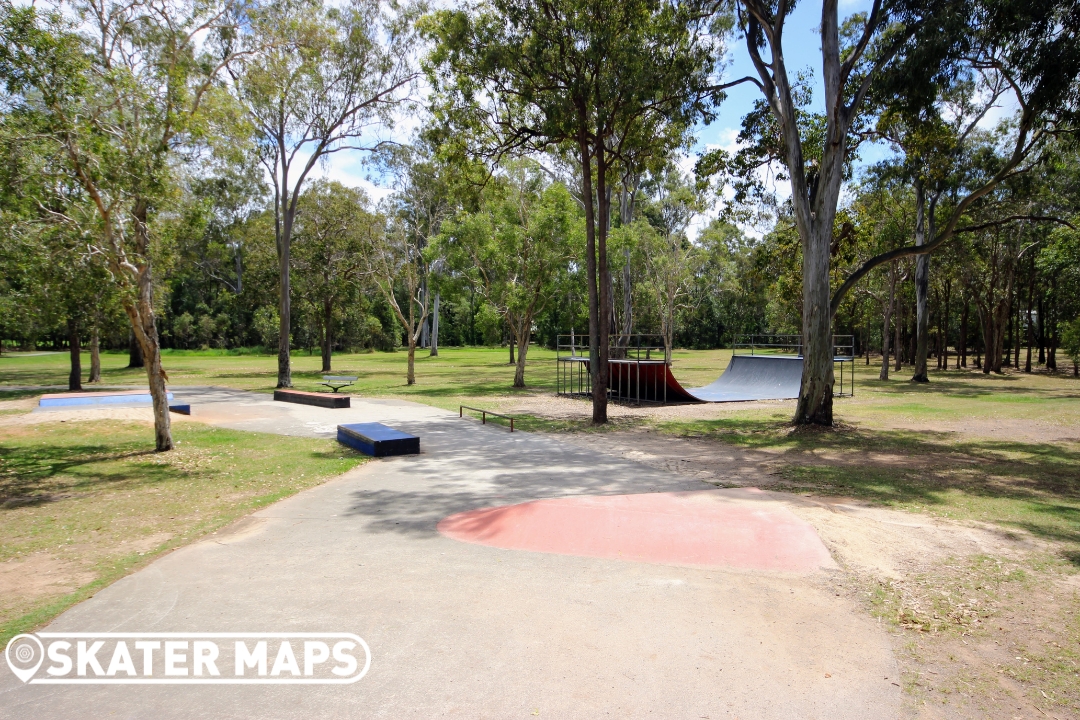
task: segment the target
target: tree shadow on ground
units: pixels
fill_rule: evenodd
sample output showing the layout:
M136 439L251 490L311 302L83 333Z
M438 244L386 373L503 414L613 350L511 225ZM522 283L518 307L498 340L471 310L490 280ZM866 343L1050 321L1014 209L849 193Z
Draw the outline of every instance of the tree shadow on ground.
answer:
M600 454L548 437L487 426L456 418L395 423L395 427L421 437L422 454L374 462L365 468L364 482L351 492L347 515L363 520L366 529L424 538L435 536L437 523L448 515L479 508L514 504L539 498L578 495L608 495L692 489L703 490L716 489L700 481L675 476L612 455Z
M155 455L153 450L122 450L104 445L85 444L81 445L46 445L0 446L0 510L47 503L58 499L57 493L82 493L134 480L144 483L162 482L186 474L168 465L146 462L122 462Z
M985 439L963 439L955 433L933 431L842 429L793 429L785 422L732 418L688 423L669 423L661 428L685 436L710 438L748 449L766 451L780 463L783 490L849 496L887 505L918 506L1023 529L1045 539L1080 548L1080 443L1046 443Z

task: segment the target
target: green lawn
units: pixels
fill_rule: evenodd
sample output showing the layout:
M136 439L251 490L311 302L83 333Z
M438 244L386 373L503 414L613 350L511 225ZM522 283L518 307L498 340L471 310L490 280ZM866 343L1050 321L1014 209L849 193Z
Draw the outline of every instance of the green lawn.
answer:
M334 355L332 374L359 376L359 381L347 390L358 395L403 397L449 408L468 398L510 396L514 370L506 348L444 348L438 357L429 357L427 351L418 351L416 357L416 385L408 386L405 381L407 355L405 351ZM172 386L195 385L214 385L270 393L276 385L276 356L205 351L165 351L162 362ZM0 360L0 399L11 399L41 393L20 388L27 386L57 385L66 387L69 364L67 353L44 355L5 354ZM526 380L531 390L553 391L555 387L555 353L542 348L532 347L527 356ZM102 385L146 385L145 371L126 369L127 353L104 353L102 357ZM304 390L327 390L321 386L321 361L318 355L294 352L292 358L294 387ZM89 368L89 355L83 355L83 368Z
M0 645L13 635L36 628L69 607L155 557L217 529L258 508L338 475L362 462L362 457L330 440L274 436L216 428L194 423L174 423L173 432L178 444L173 453L152 453L149 427L146 423L112 421L96 423L52 423L0 427L0 575L6 591L0 593Z

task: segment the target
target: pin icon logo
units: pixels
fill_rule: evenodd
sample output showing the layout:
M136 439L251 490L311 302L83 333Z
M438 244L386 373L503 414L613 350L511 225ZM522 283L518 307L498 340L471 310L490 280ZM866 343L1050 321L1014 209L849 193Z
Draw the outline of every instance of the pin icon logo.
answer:
M44 657L44 646L36 636L29 634L20 634L11 639L6 648L5 655L10 669L23 683L27 682L36 672L42 664Z

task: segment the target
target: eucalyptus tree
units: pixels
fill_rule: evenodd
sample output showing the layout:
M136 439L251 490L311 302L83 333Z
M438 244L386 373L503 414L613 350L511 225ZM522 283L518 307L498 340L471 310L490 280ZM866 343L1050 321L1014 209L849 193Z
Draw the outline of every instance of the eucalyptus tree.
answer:
M151 228L168 191L175 157L199 136L220 71L236 57L227 43L237 29L232 2L186 2L182 0L75 0L52 12L40 12L33 6L16 7L6 1L2 13L0 72L9 95L8 102L37 118L38 132L53 139L67 171L86 195L95 213L95 231L82 236L92 254L103 262L120 288L122 303L145 363L154 409L156 450L172 449L165 371L162 367L154 301L155 279L153 269L162 252ZM86 223L59 213L55 219L86 230Z
M443 261L437 254L433 255L427 248L440 231L442 222L454 212L462 184L469 182L471 168L467 162L454 162L462 158L448 158L441 151L435 138L421 134L410 145L393 145L385 147L375 154L375 164L394 190L391 199L398 217L406 226L418 249L427 260L427 265L422 271L420 301L425 306L431 325L425 319L419 340L421 346L430 346L430 355L437 356L437 342L438 312L440 297L436 274ZM431 296L434 290L434 307Z
M580 199L585 208L585 243L594 424L607 422L608 345L612 314L607 246L611 209L611 189L620 161L640 146L656 148L672 141L670 135L645 132L661 124L688 127L701 118L710 118L712 77L720 49L719 34L726 29L724 16L711 14L716 4L699 0L569 0L482 0L460 10L442 10L427 17L423 28L435 45L426 65L433 92L437 117L457 129L459 138L471 151L494 162L508 154L543 153L559 149L573 154L580 167Z
M876 266L901 257L929 253L952 236L971 204L1019 168L1075 106L1080 72L1080 12L1072 0L1050 0L1044 3L980 0L875 0L869 10L841 21L838 0L821 1L821 75L824 85L823 112L807 121L799 95L806 87L788 67L784 52L784 31L794 5L783 0L736 0L737 20L756 74L734 81L752 83L761 90L774 123L777 147L791 186L791 208L802 245L802 321L804 366L801 391L794 422L832 425L833 370L832 321L848 290ZM852 151L867 124L865 101L873 88L889 87L902 98L922 101L935 81L948 79L965 66L1003 75L1021 111L1005 162L982 186L969 188L927 244L893 249L866 260L830 295L831 252L838 206Z
M921 102L916 98L900 98L887 86L876 89L885 95L883 99L873 98L883 106L874 132L887 141L897 153L896 157L879 164L878 174L909 181L914 192L914 246L923 246L937 234L939 202L951 192L960 189L972 175L965 170L971 159L969 141L979 142L985 134L978 129L989 111L998 105L1007 85L1002 74L981 75L969 69L965 75L942 86L934 85L928 97ZM927 368L929 325L930 252L916 255L915 281L916 301L916 349L912 382L929 382Z
M641 212L647 220L639 223L642 229L641 255L647 274L647 283L659 317L666 361L670 362L674 339L676 319L680 310L690 307L695 297L692 291L694 282L704 260L703 253L688 238L687 229L695 217L705 208L694 186L683 178L677 167L669 166L655 176L646 187L647 199Z
M369 200L361 189L344 187L340 183L322 180L314 183L301 195L294 232L293 265L297 275L297 291L314 309L319 323L322 372L330 372L334 333L334 317L342 312L341 304L346 301L357 302L358 289L367 272L364 254L371 245L373 236L381 230L378 217L368 210Z
M384 211L381 215L382 225L370 239L370 245L364 253L368 271L404 331L407 349L407 361L406 384L412 386L415 382L415 353L422 329L428 317L430 307L424 302L423 289L428 264L423 249L418 244L407 223L389 202L380 206Z
M354 0L329 7L320 0L274 0L251 10L244 45L247 54L232 70L235 93L254 129L260 159L272 181L279 282L278 387L290 387L291 286L290 281L291 245L298 204L305 184L314 169L331 154L348 151L369 151L384 144L379 132L392 126L394 113L406 103L415 74L410 59L412 50L411 13L377 0Z
M480 208L474 212L464 212L445 223L434 249L447 258L450 266L504 318L512 333L511 341L518 347L513 387L523 388L526 360L534 320L556 297L558 275L565 271L573 254L575 235L579 234L580 217L573 199L562 183L548 183L539 167L531 161L508 162L485 189Z

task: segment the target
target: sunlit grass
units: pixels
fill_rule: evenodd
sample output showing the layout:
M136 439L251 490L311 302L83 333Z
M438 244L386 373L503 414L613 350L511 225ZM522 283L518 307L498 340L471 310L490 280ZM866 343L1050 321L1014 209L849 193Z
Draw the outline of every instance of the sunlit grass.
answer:
M69 580L30 594L0 597L0 645L11 635L33 628L152 558L225 525L249 512L340 474L363 461L360 456L330 440L274 436L189 424L174 424L175 451L159 454L147 450L147 426L143 423L104 421L48 424L0 427L0 560L9 569L26 566L32 573L36 563L46 560Z

